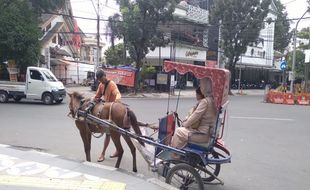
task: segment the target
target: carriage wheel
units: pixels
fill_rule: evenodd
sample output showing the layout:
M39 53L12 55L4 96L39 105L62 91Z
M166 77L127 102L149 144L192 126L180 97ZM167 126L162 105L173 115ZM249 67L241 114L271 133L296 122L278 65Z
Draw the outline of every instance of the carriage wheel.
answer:
M204 183L205 182L210 182L214 180L216 178L208 173L209 172L216 176L218 176L220 172L221 166L220 164L208 164L202 169L196 168L201 177ZM211 155L210 153L210 158L215 158L215 159L219 158L219 155L217 153L213 152L212 153ZM207 172L203 170L205 170L209 171Z
M166 177L166 183L167 183L182 190L186 190L195 189L202 190L204 189L204 185L202 180L198 172L191 166L187 164L183 163L176 165L170 169Z

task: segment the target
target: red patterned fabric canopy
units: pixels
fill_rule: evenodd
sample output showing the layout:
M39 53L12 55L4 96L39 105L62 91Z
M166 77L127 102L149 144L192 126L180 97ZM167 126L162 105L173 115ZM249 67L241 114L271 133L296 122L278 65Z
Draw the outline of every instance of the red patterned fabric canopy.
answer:
M165 61L164 64L164 69L167 73L173 70L176 70L179 74L183 75L189 72L194 74L195 77L199 79L206 78L206 77L211 79L213 87L213 94L216 105L218 109L227 102L228 102L228 93L229 89L230 73L229 71L225 69L213 68L203 66L187 64L183 63L169 61Z

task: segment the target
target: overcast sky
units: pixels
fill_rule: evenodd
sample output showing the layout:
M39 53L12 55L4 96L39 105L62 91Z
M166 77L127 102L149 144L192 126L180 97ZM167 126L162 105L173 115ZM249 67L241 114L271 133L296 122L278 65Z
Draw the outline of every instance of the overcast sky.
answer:
M71 0L73 11L74 16L77 16L91 18L96 18L96 13L94 7L95 6L97 10L97 0ZM308 3L307 5L307 0L281 0L282 4L284 4L288 13L288 18L300 18L307 9ZM107 19L111 15L118 12L118 7L115 2L115 0L99 0L100 4L100 9L99 13L101 19ZM80 19L77 19L78 24L81 29L86 33L96 33L97 29L96 21ZM300 21L298 27L299 31L301 28L310 27L310 18ZM100 22L100 33L106 33L106 22ZM306 13L305 17L310 17L310 13ZM295 23L291 23L291 28L295 27ZM105 36L101 38L105 40Z

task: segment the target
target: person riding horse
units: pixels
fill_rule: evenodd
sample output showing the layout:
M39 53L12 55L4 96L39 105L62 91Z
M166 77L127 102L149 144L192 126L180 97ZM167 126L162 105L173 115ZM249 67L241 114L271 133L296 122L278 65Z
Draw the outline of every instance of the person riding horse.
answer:
M96 73L96 77L97 79L100 83L96 92L95 96L86 111L90 112L95 105L97 103L98 103L103 100L105 102L120 102L121 96L121 94L116 84L112 80L108 80L104 71L99 69ZM110 142L110 138L111 138L109 133L106 133L106 135L102 152L99 157L97 161L97 162L101 162L105 160L105 156L106 150ZM110 159L118 156L117 150L113 155L110 155Z

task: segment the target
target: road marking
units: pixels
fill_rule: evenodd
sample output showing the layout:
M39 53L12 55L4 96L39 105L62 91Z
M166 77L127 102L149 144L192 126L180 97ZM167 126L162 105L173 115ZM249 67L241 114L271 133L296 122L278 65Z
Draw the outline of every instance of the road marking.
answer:
M234 116L230 116L230 118L235 119L241 119L256 120L267 120L282 121L292 121L290 122L294 121L294 119L282 118L275 118L259 117L244 117Z
M110 181L104 181L100 180L96 181L86 180L74 180L46 178L34 177L16 176L0 175L0 185L17 186L25 187L42 188L49 188L62 190L66 189L67 190L83 190L87 189L98 190L125 190L127 184L123 183L116 182Z

